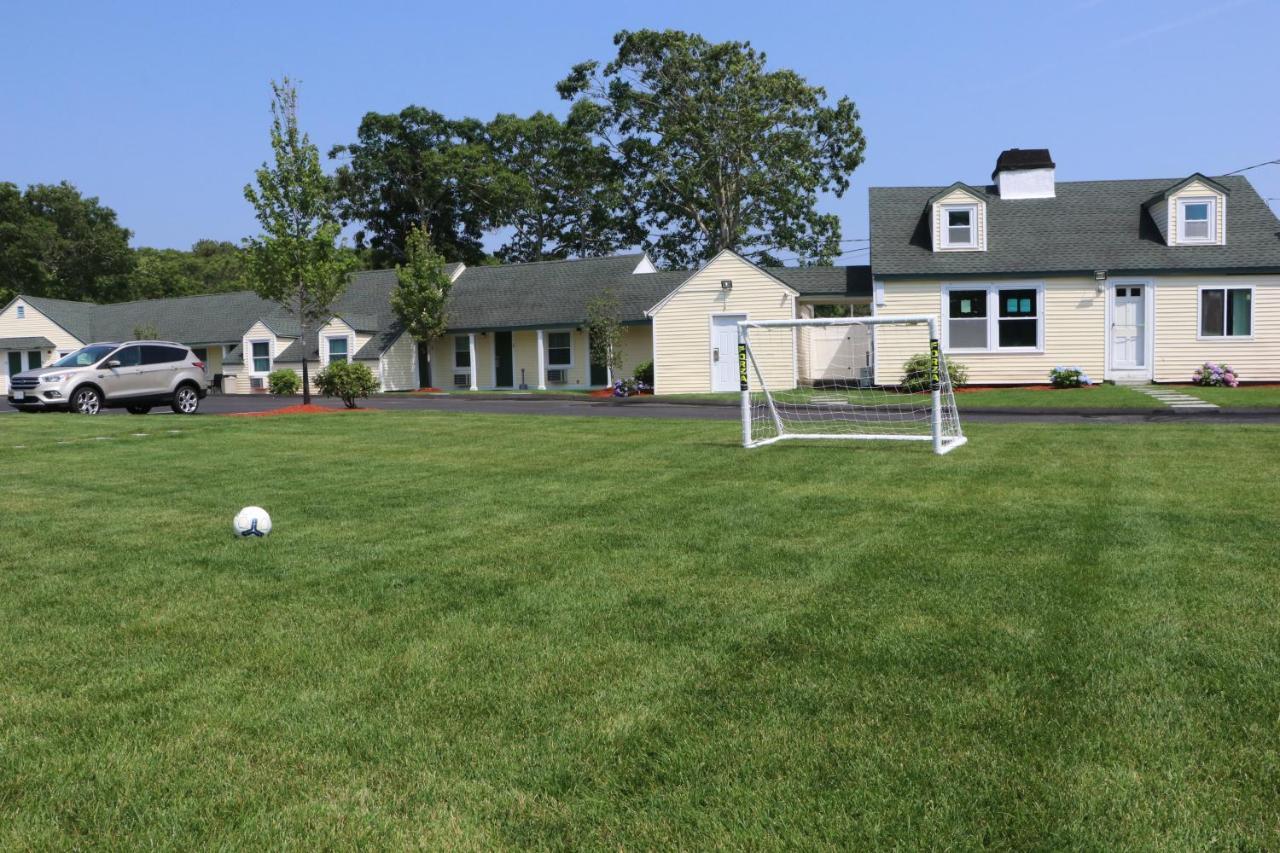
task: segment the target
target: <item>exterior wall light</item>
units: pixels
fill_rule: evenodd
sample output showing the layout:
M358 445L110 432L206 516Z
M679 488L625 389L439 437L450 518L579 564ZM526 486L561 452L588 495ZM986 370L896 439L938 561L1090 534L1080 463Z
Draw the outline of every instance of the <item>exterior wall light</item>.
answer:
M733 286L732 280L725 279L720 281L720 284L722 291L730 291Z

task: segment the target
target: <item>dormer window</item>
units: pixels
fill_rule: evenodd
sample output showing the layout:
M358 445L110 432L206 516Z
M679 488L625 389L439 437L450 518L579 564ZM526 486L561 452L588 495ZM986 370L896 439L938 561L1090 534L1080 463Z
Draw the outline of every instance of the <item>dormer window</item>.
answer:
M1185 198L1178 201L1178 240L1180 244L1213 243L1217 242L1216 227L1216 198Z
M975 205L946 206L943 212L945 224L942 244L944 248L974 248L976 244L975 234L977 215L977 209Z

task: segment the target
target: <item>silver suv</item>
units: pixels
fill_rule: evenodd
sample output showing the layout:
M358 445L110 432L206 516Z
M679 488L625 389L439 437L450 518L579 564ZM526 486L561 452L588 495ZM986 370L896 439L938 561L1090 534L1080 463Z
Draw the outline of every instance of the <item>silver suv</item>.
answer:
M194 414L207 393L204 365L187 346L167 341L131 341L126 343L92 343L58 360L50 365L11 376L7 399L10 405L22 411L66 410L82 414L98 414L104 407L122 407L134 414L145 414L158 405L169 405L177 414Z

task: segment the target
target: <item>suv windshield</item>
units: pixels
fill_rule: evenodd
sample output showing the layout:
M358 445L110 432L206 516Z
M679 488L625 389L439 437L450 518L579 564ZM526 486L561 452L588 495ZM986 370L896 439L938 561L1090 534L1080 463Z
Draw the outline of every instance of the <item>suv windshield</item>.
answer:
M110 344L100 344L96 345L90 345L67 355L53 363L50 367L76 367L93 365L115 350L118 345Z

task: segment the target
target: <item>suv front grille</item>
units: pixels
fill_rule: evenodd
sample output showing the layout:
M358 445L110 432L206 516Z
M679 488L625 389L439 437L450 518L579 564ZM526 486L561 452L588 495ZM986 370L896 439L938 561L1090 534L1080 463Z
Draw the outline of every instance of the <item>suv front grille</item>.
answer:
M39 383L39 379L30 377L17 377L12 380L12 387L15 389L29 390L37 387Z

